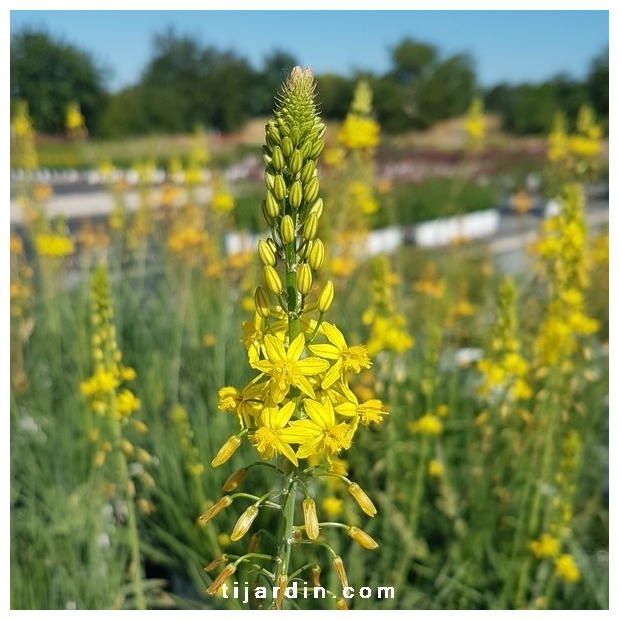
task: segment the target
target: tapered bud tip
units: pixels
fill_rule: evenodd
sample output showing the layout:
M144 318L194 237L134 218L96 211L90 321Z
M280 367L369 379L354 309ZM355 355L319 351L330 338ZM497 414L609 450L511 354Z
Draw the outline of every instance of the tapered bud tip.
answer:
M243 468L231 474L224 484L222 490L226 492L230 492L237 488L240 483L245 479L248 473L248 468Z
M332 563L340 581L343 588L348 587L348 581L342 558L340 556L336 556L332 559Z
M212 467L217 467L228 461L241 444L241 439L237 436L231 436L220 449L211 463Z
M348 535L359 544L365 548L370 550L378 548L378 543L370 536L362 530L352 525L347 531Z
M317 307L320 313L324 313L328 310L332 303L334 298L334 287L333 282L330 280L325 283L317 301Z
M349 485L348 489L349 493L353 496L362 510L369 516L373 517L378 513L374 505L368 496L361 488L357 483L354 482Z
M230 537L233 542L240 540L247 532L258 514L259 508L255 505L250 505L242 514L235 525Z

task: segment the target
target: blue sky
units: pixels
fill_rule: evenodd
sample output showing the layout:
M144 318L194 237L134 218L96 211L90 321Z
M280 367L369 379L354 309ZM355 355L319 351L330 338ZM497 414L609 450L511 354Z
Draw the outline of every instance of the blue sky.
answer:
M268 11L120 10L10 10L10 34L28 26L44 29L51 35L90 53L96 61L109 67L113 74L107 85L112 92L138 81L141 73L153 55L153 36L172 27L177 35L188 35L204 46L212 46L220 51L232 50L250 62L254 69L260 69L264 58L277 48L292 54L302 66L310 66L317 75L330 72L348 76L357 69L379 74L387 72L391 65L390 50L406 37L431 44L437 48L441 57L465 52L472 56L479 81L484 87L504 82L514 83L543 81L562 72L578 80L586 77L592 60L609 44L609 10L603 10L466 10L408 11L386 10L356 10ZM291 4L271 1L270 6ZM313 2L317 6L330 3Z

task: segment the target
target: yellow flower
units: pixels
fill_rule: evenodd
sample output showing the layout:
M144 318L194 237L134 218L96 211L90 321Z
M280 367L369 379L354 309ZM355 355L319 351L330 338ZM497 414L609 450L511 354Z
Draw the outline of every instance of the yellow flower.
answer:
M443 425L441 421L438 417L431 414L426 414L417 420L409 423L408 427L411 432L430 435L437 435L441 433L443 429Z
M440 461L434 460L430 460L428 467L428 472L431 477L435 477L439 478L444 476L445 470L445 466Z
M329 366L328 361L313 357L300 359L305 347L305 337L301 332L290 344L287 350L279 339L269 334L265 335L264 342L266 359L252 362L251 366L264 373L270 375L269 386L270 396L275 403L280 403L286 396L291 386L298 387L305 395L315 398L314 390L306 377L316 375L326 370Z
M555 560L555 574L562 579L570 583L574 583L580 580L581 574L575 563L574 558L569 554L564 554Z
M328 496L323 500L322 504L322 508L328 520L332 520L338 518L342 513L344 504L343 500L333 496Z
M212 206L216 211L223 212L227 212L231 211L234 207L234 199L232 195L226 192L217 192L213 197L212 202Z
M308 417L303 419L291 422L289 427L282 432L281 438L287 443L298 443L297 457L304 458L325 451L328 457L338 454L341 450L350 448L355 427L349 425L345 422L337 423L333 405L328 398L323 404L311 399L303 399L304 410Z
M72 240L66 236L54 233L42 233L36 235L35 240L36 249L39 255L53 257L65 257L74 253L74 244Z
M560 550L560 541L545 532L538 540L531 541L529 546L532 553L538 558L553 557L557 556Z
M363 345L358 345L348 346L343 335L336 326L323 321L322 325L325 335L331 344L325 344L309 345L309 349L316 355L326 359L335 360L335 362L327 372L321 384L322 389L327 389L339 379L345 381L346 373L350 371L358 374L363 369L370 367L372 363Z
M266 383L262 383L258 384L253 381L244 387L241 391L234 387L228 386L221 388L218 392L219 399L218 408L224 410L236 413L238 418L241 429L250 427L251 419L256 417L262 409L265 396Z
M118 413L122 416L128 416L134 411L140 408L140 400L128 389L123 389L117 396L116 404Z
M339 141L345 146L350 149L371 149L377 146L379 139L380 127L378 123L371 118L361 116L354 114L348 114L338 134Z
M283 438L283 432L296 408L296 402L290 401L280 408L275 404L271 403L263 408L258 418L258 427L251 437L251 441L263 459L270 459L276 452L282 454L296 466L298 466L298 460L293 450L290 445L291 442Z

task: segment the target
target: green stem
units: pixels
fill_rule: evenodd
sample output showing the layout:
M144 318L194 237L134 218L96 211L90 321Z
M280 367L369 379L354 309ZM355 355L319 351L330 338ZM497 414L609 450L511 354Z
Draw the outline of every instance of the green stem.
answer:
M281 576L283 576L288 579L288 575L291 546L291 542L293 534L297 486L296 475L296 470L287 478L282 517L282 529L279 546L278 557L274 579L274 586L280 585L279 581ZM274 605L275 601L271 603Z

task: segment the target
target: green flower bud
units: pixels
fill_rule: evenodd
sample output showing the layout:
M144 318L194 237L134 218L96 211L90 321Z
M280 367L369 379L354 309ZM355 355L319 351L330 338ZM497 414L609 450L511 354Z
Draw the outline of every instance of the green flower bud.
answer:
M268 318L271 313L269 300L267 294L261 286L257 286L254 297L256 311L260 317L264 318Z
M313 178L316 168L316 164L313 160L309 160L302 168L300 172L300 178L303 183L306 184Z
M295 180L291 186L289 194L289 203L293 208L297 209L301 205L303 198L303 190L302 185L300 180Z
M294 150L294 146L289 136L287 136L283 138L281 146L282 147L282 151L285 157L288 158L291 156Z
M312 149L312 145L313 143L309 140L306 139L300 146L299 149L304 159L309 159L310 157L310 153Z
M272 121L267 124L266 133L268 141L271 142L271 146L274 146L280 144L282 137L278 128Z
M286 192L287 190L285 181L283 175L277 174L274 179L273 192L277 200L283 200L286 196ZM318 194L318 187L317 192Z
M325 284L321 292L317 301L317 308L319 312L323 313L327 312L333 301L334 295L334 286L331 280L328 280Z
M297 174L301 170L303 163L304 159L301 152L297 149L295 149L292 154L289 163L289 169L293 174Z
M270 266L264 266L264 275L266 284L269 291L275 295L279 295L282 291L283 287L281 279L278 273L274 267Z
M264 179L265 185L268 190L272 190L274 186L274 184L275 176L267 170L266 170L264 175Z
M310 151L308 157L312 159L316 159L320 155L323 150L325 144L323 139L319 139L314 142Z
M308 259L313 243L313 241L310 241L306 240L306 242L301 245L298 251L298 254L301 259L306 260Z
M285 159L282 150L279 146L274 146L272 152L272 163L273 167L276 172L280 172L285 166Z
M318 218L316 213L311 213L307 218L304 224L302 232L304 238L309 240L313 240L316 236L318 231Z
M307 263L303 263L298 267L297 274L297 287L299 292L303 295L308 295L312 287L313 279L312 275L312 271L310 267Z
M299 143L301 137L301 133L298 125L293 125L295 126L291 127L290 138L292 142L293 146L297 146Z
M285 215L282 219L280 225L280 234L283 242L286 244L292 243L295 239L295 225L293 220L290 215Z
M269 213L266 206L266 202L264 199L261 204L261 211L264 219L267 226L271 228L274 224L274 219Z
M304 192L304 197L305 201L311 203L317 199L319 191L319 179L315 175L309 182L305 187Z
M321 198L316 198L318 199L314 202L310 208L309 213L316 213L317 217L319 220L322 215L324 206L323 199Z
M315 272L321 269L323 265L325 256L325 250L323 242L317 238L312 242L312 246L310 249L309 256L308 260L311 267Z
M266 210L269 215L272 219L277 218L280 212L280 206L278 201L272 192L273 191L267 191L265 203Z
M263 240L259 240L258 245L258 252L261 262L266 266L270 266L275 267L276 263L276 256L274 252L270 246Z

